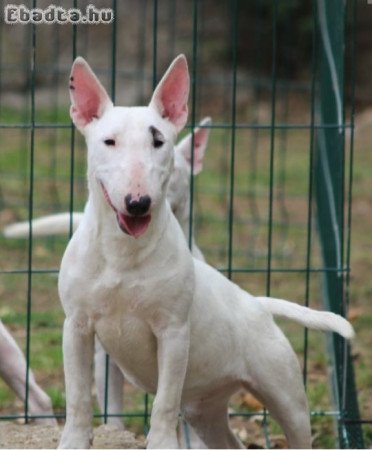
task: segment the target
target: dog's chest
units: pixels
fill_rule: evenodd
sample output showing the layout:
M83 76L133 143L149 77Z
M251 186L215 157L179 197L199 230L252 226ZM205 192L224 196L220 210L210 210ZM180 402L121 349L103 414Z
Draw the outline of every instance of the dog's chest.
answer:
M106 269L92 288L93 312L92 316L95 324L95 330L105 350L111 355L126 374L129 379L148 391L154 392L156 388L157 376L156 339L152 329L152 324L161 308L158 304L160 300L159 281L155 281L153 277L145 271L138 270L134 273L129 272L121 274L111 269ZM166 282L162 290L168 298L173 295Z
M106 351L116 362L130 380L131 381L149 392L155 392L157 380L157 365L156 352L157 346L156 339L148 323L137 316L130 314L124 315L114 315L98 320L95 326L96 333Z
M163 299L163 293L168 297L175 295L175 290L169 282L169 275L160 273L156 274L145 269L128 270L121 272L107 266L92 284L90 290L91 292L90 297L93 303L93 307L96 313L102 317L130 315L136 315L140 316L149 314L149 310L157 308L156 304Z

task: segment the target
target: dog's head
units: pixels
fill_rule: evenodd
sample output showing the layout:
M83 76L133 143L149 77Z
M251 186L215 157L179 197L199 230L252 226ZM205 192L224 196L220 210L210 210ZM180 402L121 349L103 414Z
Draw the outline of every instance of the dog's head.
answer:
M116 215L119 226L126 233L135 237L142 235L147 229L153 213L165 199L167 186L174 162L174 142L178 133L186 124L188 112L189 76L186 58L181 54L173 62L154 91L150 104L146 107L115 107L105 90L83 58L77 58L73 65L70 78L71 107L70 114L74 123L86 138L88 149L88 176L91 189L96 189L101 197L112 209Z
M190 184L190 176L199 174L202 169L205 152L208 142L210 128L206 128L212 123L211 118L207 117L200 122L199 126L195 128L193 132L186 135L175 147L175 156L174 169L171 175L167 195L168 200L175 215L180 222L188 220L189 216Z

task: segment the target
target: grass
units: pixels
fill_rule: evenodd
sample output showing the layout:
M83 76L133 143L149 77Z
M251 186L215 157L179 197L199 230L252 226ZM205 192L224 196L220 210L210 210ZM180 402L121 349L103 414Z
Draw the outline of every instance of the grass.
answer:
M267 226L269 206L268 199L270 144L269 131L237 131L236 142L231 260L229 256L229 197L231 160L229 131L214 129L211 134L203 172L195 181L195 229L198 242L209 262L224 271L231 270L233 280L255 295L267 292L268 230ZM309 132L305 130L290 130L286 136L286 155L281 159L282 152L275 153L274 166L272 250L272 268L278 270L271 275L270 292L273 296L293 299L301 303L305 301L307 242ZM57 270L68 239L67 237L33 239L32 256L32 268L41 273L33 273L31 280L31 298L32 302L30 363L38 381L51 397L56 412L63 412L65 407L61 347L63 315L56 290L57 280L56 275L42 271ZM370 252L365 239L369 232L371 195L369 186L371 158L366 138L357 141L358 151L355 168L354 191L355 195L352 258L353 273L351 300L351 309L355 311L353 320L358 336L353 348L361 410L364 417L372 417L371 338L372 311L368 300L372 292ZM36 129L35 134L33 216L69 210L71 164L70 153L70 129ZM0 152L0 226L13 220L28 218L29 186L30 130L3 130ZM0 239L0 293L1 297L0 316L24 350L26 335L28 287L28 241ZM328 360L325 349L324 337L321 333L309 332L307 390L311 409L318 412L332 410L328 381ZM81 137L76 139L74 177L74 210L82 210L86 198L85 177L85 151ZM316 447L327 448L338 446L333 431L333 418L317 416L312 419ZM283 321L281 325L303 364L304 332L299 326ZM0 379L0 415L23 411L22 407L4 383ZM128 386L125 391L126 413L133 414L143 411L143 395L137 390ZM313 271L309 278L310 306L320 306L321 276ZM70 124L64 111L45 111L38 112L37 120L43 123L58 122L66 125ZM0 118L3 123L21 123L25 115L8 108ZM315 229L311 250L311 268L320 268L321 264ZM127 427L139 433L143 430L144 418L127 417ZM233 411L254 412L234 399L232 405ZM366 445L372 445L372 432L370 427L365 427ZM283 144L279 133L274 143L279 150ZM273 423L272 434L280 433Z

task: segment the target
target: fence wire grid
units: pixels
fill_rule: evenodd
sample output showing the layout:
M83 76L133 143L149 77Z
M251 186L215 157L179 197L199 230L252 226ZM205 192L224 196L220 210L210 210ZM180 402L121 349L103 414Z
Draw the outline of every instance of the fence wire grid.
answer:
M87 197L84 141L69 122L67 82L71 64L77 55L85 56L118 105L146 104L163 71L179 52L187 55L192 83L189 122L184 133L191 131L205 115L213 118L202 174L190 179L190 228L207 261L250 292L291 299L308 306L326 308L345 316L349 302L355 74L356 1L318 0L307 2L280 0L226 1L198 0L96 0L96 8L112 8L115 19L111 24L85 25L11 25L0 23L0 203L1 225L60 212L82 211ZM63 236L36 237L31 231L26 239L0 239L0 316L25 352L28 381L31 368L38 382L51 398L56 417L63 420L65 409L61 345L63 316L56 289L59 262L72 231L72 220L70 231ZM318 442L322 447L364 448L350 349L341 338L309 332L283 322L282 326L301 360L314 429L331 436ZM137 432L147 431L152 399L125 383L123 419L127 427ZM267 414L238 397L233 399L230 416L239 428L254 417L261 417L260 426L265 445L272 446L272 436L279 432ZM36 418L29 412L28 387L21 407L4 382L0 382L0 420ZM67 8L85 8L86 1L68 0L59 3ZM28 8L48 8L49 1L23 1ZM106 402L106 411L94 410L97 423L110 420Z

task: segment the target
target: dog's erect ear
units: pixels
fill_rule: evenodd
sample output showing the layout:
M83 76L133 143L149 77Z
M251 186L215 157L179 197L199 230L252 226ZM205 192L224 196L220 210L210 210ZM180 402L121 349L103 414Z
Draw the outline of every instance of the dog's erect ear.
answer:
M182 139L177 145L175 149L176 152L180 152L186 161L189 165L191 171L191 165L193 161L193 174L196 175L200 173L202 169L203 165L203 161L206 148L208 143L209 133L210 129L203 126L209 126L212 122L211 117L206 117L199 123L203 128L198 127L194 129L194 142L192 142L192 133L189 134ZM194 153L194 157L192 161L192 149ZM193 150L192 147L192 143L194 143Z
M111 101L107 93L102 85L99 81L86 61L81 57L77 57L74 62L72 67L69 84L71 101L70 116L77 128L81 130L95 118L100 118L106 109L113 106Z
M179 55L172 63L155 90L150 103L150 106L156 108L160 115L171 122L175 127L178 133L185 125L187 120L188 112L187 101L188 103L189 87L190 83L187 62L184 55Z

